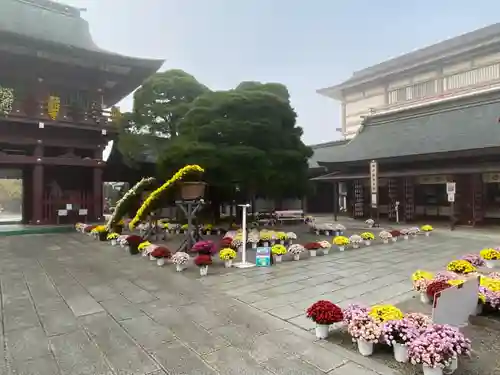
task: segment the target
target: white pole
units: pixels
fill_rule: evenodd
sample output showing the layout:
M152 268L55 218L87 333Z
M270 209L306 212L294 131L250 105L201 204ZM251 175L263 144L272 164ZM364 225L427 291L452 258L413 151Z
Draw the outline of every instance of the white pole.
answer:
M247 237L246 228L247 224L246 223L247 209L248 205L242 205L242 255L242 263L246 264L246 247Z
M256 265L255 264L248 262L247 263L246 254L246 242L247 240L246 225L247 208L251 206L248 204L241 204L243 205L238 205L243 208L242 209L242 262L234 264L234 267L239 268L248 268L253 267Z
M400 224L399 223L399 208L400 202L398 201L396 201L395 205L396 223Z

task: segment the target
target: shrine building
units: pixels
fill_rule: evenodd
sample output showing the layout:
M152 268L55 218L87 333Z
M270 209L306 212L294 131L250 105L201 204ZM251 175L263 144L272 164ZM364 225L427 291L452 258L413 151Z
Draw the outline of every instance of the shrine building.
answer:
M0 178L16 178L22 181L22 223L29 224L73 223L78 220L94 221L101 218L103 202L103 174L107 163L102 159L103 149L117 132L112 120L118 117L119 113L113 106L129 94L163 65L163 60L130 57L103 50L95 44L90 34L87 22L81 17L79 9L48 0L0 0Z
M395 220L397 211L400 221L454 219L456 223L476 225L500 220L500 24L495 24L382 63L355 73L350 79L338 85L319 90L319 93L341 102L341 126L342 140L313 146L314 154L310 161L310 167L314 174L315 193L308 197L308 212L316 212L337 210L355 218L367 218L377 215ZM370 164L376 164L375 178L371 175ZM447 191L447 187L453 187L453 192Z

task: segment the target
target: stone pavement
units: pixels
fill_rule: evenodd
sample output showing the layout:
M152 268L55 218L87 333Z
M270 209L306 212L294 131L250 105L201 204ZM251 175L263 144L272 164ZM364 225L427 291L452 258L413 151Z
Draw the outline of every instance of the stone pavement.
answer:
M284 262L272 268L257 268L238 270L216 277L209 277L199 280L205 285L219 290L256 309L283 320L305 330L312 330L315 324L304 316L304 312L309 305L320 299L327 299L344 307L351 303L360 302L367 304L386 303L398 304L414 297L410 280L411 273L420 268L432 271L443 270L448 262L469 252L479 252L482 248L500 245L500 236L494 232L467 230L453 231L437 230L429 237L420 236L416 239L404 240L384 245L379 242L373 246L356 249L350 249L342 253L332 247L329 255L297 261Z
M205 286L188 275L176 273L172 266L160 268L140 257L127 255L120 249L76 233L68 234L13 236L0 238L0 322L0 375L68 375L253 374L311 374L354 375L395 374L389 368L327 342L315 342L310 333L298 327L298 318L291 323L247 305L261 303L260 308L270 310L278 307L268 303L267 308L259 294L263 292L268 300L282 300L285 293L297 293L306 298L303 289L309 288L315 294L323 284L324 293L329 293L324 261L319 258L308 263L282 264L279 269L254 270L203 279ZM347 284L348 270L371 263L380 271L382 262L360 256L361 252L352 259L345 255L334 254L328 260L333 270L335 262L343 266L333 277ZM281 279L276 286L270 288L270 280ZM239 293L244 283L248 293ZM354 280L361 280L362 274L357 272ZM221 289L240 298L245 302L224 293ZM299 306L294 304L292 308L294 315ZM267 291L258 291L262 285ZM372 252L385 251L374 248ZM309 276L298 276L302 272Z

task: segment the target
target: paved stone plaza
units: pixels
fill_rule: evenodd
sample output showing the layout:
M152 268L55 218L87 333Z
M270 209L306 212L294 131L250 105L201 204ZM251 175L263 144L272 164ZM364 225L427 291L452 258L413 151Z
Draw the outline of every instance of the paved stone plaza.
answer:
M327 298L345 305L350 301L373 303L381 301L397 302L411 297L408 274L416 268L438 269L455 256L499 243L500 237L478 234L443 232L432 237L397 243L389 246L380 245L296 262L287 262L272 268L238 270L197 280L193 273L179 274L170 266L160 268L140 257L127 255L121 249L97 242L82 234L32 235L0 238L0 275L2 299L0 340L5 353L0 359L0 374L17 375L105 375L214 374L316 374L345 375L396 374L387 367L327 342L316 342L307 330L313 326L303 317L305 307L319 298Z

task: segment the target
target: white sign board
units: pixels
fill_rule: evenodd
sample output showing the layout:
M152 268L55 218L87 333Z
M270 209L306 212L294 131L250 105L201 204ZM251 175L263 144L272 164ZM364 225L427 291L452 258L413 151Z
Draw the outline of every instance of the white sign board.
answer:
M475 312L478 302L479 278L472 278L459 286L446 289L435 296L432 314L432 319L435 324L448 324L457 327L461 327L468 324L469 316Z
M447 182L446 185L446 190L448 195L453 194L453 195L456 194L456 183L454 182Z
M377 207L378 195L378 165L376 161L373 159L370 163L370 185L371 199L371 203L372 207L376 208Z
M68 211L66 210L58 210L58 216L68 216Z
M72 210L72 204L66 204L66 210Z
M88 210L86 209L79 209L79 215L84 216L88 214Z
M453 193L449 193L448 196L448 202L455 202L455 194Z

